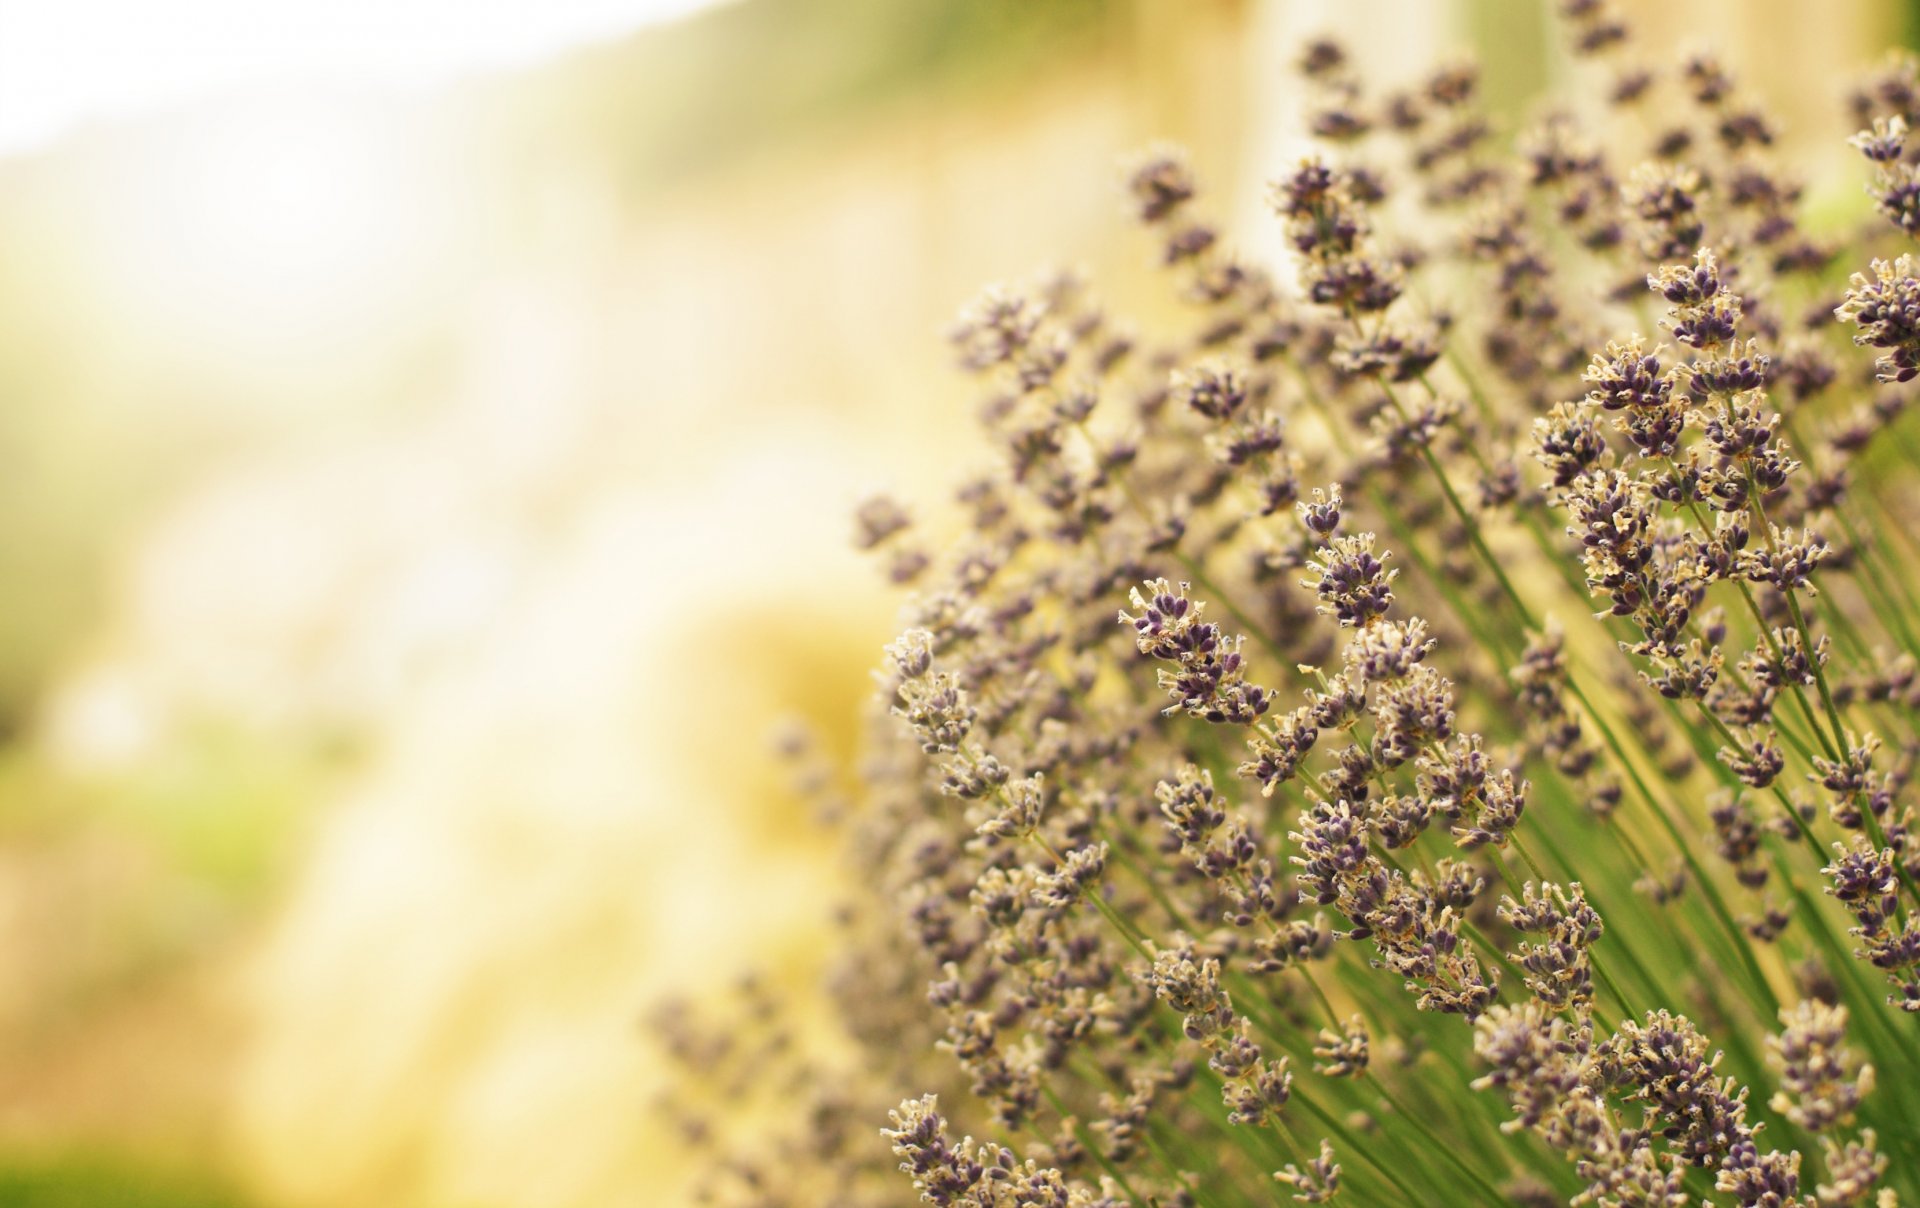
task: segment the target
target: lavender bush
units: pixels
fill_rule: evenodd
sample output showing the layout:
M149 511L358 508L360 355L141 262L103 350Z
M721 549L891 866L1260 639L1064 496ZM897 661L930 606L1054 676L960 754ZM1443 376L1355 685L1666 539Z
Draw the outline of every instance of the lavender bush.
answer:
M1410 91L1377 94L1333 43L1304 50L1316 153L1270 187L1292 260L1279 277L1229 251L1178 152L1153 150L1127 174L1129 202L1193 315L1184 333L1132 336L1069 277L984 294L953 333L999 468L962 484L952 539L885 499L860 509L857 538L909 592L903 633L885 651L869 750L849 776L800 743L792 752L806 792L846 830L849 872L825 1035L754 986L730 1017L683 1004L659 1023L691 1075L672 1112L712 1156L707 1198L735 1204L1134 1206L1279 1203L1831 1206L1920 1202L1920 871L1910 785L1920 734L1913 429L1902 384L1920 374L1920 274L1905 246L1920 229L1920 63L1898 56L1859 84L1851 115L1875 216L1855 231L1803 227L1800 188L1773 163L1774 124L1719 61L1696 56L1657 71L1601 0L1562 5L1586 94L1506 144L1477 106L1474 70L1449 66Z

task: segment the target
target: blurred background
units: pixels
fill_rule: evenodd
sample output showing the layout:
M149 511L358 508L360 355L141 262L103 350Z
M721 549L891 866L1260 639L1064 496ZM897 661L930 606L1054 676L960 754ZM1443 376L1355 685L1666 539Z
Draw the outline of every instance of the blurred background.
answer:
M793 807L766 752L776 718L802 714L842 753L897 602L848 544L851 506L880 488L920 501L967 469L968 389L947 369L942 326L980 284L1062 264L1086 270L1117 311L1149 320L1164 303L1116 196L1120 157L1159 137L1183 142L1244 247L1271 246L1258 185L1300 150L1287 69L1305 35L1342 31L1377 79L1407 78L1450 53L1481 55L1491 101L1515 125L1565 65L1546 4L1532 0L540 0L0 0L0 1205L535 1207L675 1202L674 1149L648 1113L658 1074L637 1020L659 992L719 986L751 966L805 978L831 898L829 839ZM1845 75L1913 34L1908 11L1885 0L1708 0L1626 5L1648 37L1720 48L1770 102L1808 164L1832 154Z

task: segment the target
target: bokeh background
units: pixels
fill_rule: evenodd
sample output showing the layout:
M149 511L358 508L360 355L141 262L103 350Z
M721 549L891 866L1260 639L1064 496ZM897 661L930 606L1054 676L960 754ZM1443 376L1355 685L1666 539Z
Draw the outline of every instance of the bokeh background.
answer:
M765 969L775 986L807 978L833 894L828 836L792 804L766 751L777 718L801 714L842 754L897 602L848 544L850 507L879 488L914 498L967 467L968 394L946 367L942 325L979 284L1060 264L1086 270L1117 310L1151 321L1162 301L1116 197L1120 156L1159 137L1184 142L1243 247L1270 247L1258 184L1299 151L1287 66L1305 35L1342 32L1379 75L1408 77L1451 52L1481 55L1494 105L1516 125L1566 64L1539 0L667 0L551 0L547 3L3 0L0 37L0 1204L536 1208L677 1202L676 1150L649 1110L659 1073L638 1022L651 999ZM1908 8L1881 0L1694 0L1626 6L1654 42L1716 45L1768 99L1810 171L1831 160L1845 75L1915 31Z

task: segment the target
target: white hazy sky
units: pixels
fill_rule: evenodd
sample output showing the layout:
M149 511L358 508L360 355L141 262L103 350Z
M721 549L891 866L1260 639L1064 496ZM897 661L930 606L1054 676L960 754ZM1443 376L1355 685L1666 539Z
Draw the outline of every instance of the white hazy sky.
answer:
M388 86L428 85L468 70L515 66L705 7L715 0L0 0L0 155L42 145L88 119L121 115L248 86L314 79L366 81Z

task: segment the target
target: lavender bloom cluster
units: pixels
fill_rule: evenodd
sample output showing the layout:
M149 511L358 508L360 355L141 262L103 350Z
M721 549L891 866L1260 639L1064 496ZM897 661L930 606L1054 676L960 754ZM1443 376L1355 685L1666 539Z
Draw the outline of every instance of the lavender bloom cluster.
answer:
M751 987L734 1008L682 1005L658 1025L688 1075L668 1110L712 1160L699 1192L711 1204L1229 1208L1272 1203L1828 1208L1920 1202L1920 874L1911 784L1920 747L1920 442L1903 387L1920 369L1920 145L1920 59L1897 55L1864 77L1830 136L1855 135L1867 197L1851 224L1810 224L1776 147L1779 125L1719 59L1640 44L1607 0L1562 0L1562 28L1579 67L1561 109L1511 134L1483 108L1470 64L1383 91L1331 40L1299 56L1317 154L1277 173L1267 195L1289 253L1277 272L1241 256L1205 212L1196 173L1177 149L1152 148L1125 169L1124 197L1188 318L1152 338L1117 319L1071 274L986 291L951 333L997 467L957 486L958 539L937 541L890 497L860 507L854 537L905 595L899 637L885 648L864 755L842 768L802 741L789 749L798 789L844 833L850 868L827 977L810 1011Z

